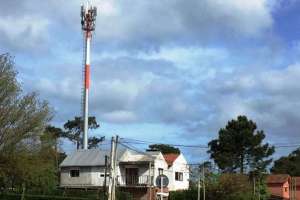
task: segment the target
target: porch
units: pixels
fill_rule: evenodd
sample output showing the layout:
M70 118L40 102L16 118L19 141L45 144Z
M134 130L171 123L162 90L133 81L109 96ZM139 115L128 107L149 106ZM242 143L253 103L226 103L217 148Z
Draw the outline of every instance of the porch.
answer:
M137 176L139 175L128 175L124 176L118 176L117 179L117 184L122 187L147 187L153 184L153 176L150 177L149 175Z

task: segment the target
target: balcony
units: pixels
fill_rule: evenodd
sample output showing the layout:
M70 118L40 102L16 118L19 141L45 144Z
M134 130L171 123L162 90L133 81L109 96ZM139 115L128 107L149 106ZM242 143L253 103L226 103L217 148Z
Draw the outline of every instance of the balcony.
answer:
M152 182L153 184L153 176L149 177L151 176L144 175L146 176L118 176L117 179L117 183L119 186L128 187L144 187L149 186Z

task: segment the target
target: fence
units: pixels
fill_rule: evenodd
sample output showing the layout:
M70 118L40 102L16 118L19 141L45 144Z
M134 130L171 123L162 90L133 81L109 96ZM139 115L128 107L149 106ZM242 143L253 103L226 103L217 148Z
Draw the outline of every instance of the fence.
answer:
M151 176L152 177L146 175L142 176L118 176L117 178L117 182L119 186L146 186L150 185L153 181L153 177Z

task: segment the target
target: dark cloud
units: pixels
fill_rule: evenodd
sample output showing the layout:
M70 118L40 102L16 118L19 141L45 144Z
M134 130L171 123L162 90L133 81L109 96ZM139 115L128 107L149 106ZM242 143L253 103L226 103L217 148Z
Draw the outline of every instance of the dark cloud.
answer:
M95 37L97 44L97 48L102 50L117 49L121 48L126 50L130 49L148 51L157 50L163 45L193 45L222 43L227 40L231 40L235 41L244 38L256 38L261 36L264 32L272 27L272 19L271 15L272 7L268 5L266 0L254 0L242 4L238 1L233 0L228 2L204 0L199 1L193 0L187 2L183 0L167 1L122 1L108 0L102 1L94 0L94 4L98 6L99 14L97 21L97 28ZM47 37L47 35L54 35L61 40L69 40L70 36L74 37L74 41L78 42L79 38L74 35L74 31L80 33L80 19L79 14L80 6L83 1L78 0L68 2L60 0L38 1L34 0L20 1L13 1L6 1L0 8L0 15L3 20L1 24L0 31L4 37L2 43L7 42L6 46L11 46L11 50L25 49L30 50L36 48L43 43L47 42L53 49L59 46L59 42ZM14 23L10 23L10 19L13 19Z

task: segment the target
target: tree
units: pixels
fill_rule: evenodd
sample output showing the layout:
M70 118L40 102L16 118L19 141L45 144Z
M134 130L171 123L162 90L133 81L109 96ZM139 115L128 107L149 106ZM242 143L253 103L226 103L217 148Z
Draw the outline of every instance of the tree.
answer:
M77 149L79 149L82 144L82 137L81 137L83 121L81 117L76 117L72 120L68 120L64 125L65 130L66 128L66 132L64 132L62 136L68 139L74 143L76 144ZM104 137L99 137L101 138L93 137L88 139L89 148L94 148L98 147L99 143L100 143L106 138ZM97 122L95 117L89 117L88 120L88 128L91 129L95 129L99 128L99 124Z
M146 150L149 151L159 151L164 154L172 153L179 154L180 154L180 149L172 146L171 145L163 144L151 144L153 145L149 145L149 149Z
M42 133L46 125L51 118L51 113L47 101L40 101L35 93L23 94L20 85L17 81L16 77L17 73L14 68L14 64L11 57L7 54L5 54L0 56L0 128L0 152L9 151L7 152L14 151L20 143L29 142L33 142L34 138L38 138L38 135Z
M216 177L206 179L205 184L206 191L205 200L218 200L220 199L225 200L250 200L259 199L253 195L253 190L252 185L247 175L241 174L224 174L219 174L214 176ZM198 200L197 196L198 190L197 185L192 186L187 190L175 191L171 191L168 199L173 200ZM261 196L260 200L266 200L268 196ZM201 186L201 196L203 193L203 189Z
M280 158L274 162L274 166L271 168L271 172L277 174L288 174L292 176L300 176L300 148L298 148L287 156L284 156Z
M16 78L17 74L12 59L8 54L0 55L0 142L0 187L16 189L26 185L34 185L38 188L50 187L50 185L54 187L57 184L55 170L54 159L47 159L53 154L49 154L49 151L45 151L46 146L42 145L44 130L46 126L52 117L50 109L47 102L39 100L38 96L34 93L24 94Z
M100 137L100 138L94 136L89 138L88 139L88 143L89 149L92 149L99 148L99 144L104 141L105 137L105 136Z
M63 152L60 152L59 149L59 139L65 135L67 134L60 128L55 127L50 125L48 125L45 129L44 133L41 137L41 144L44 150L45 149L46 149L54 153L55 160L57 171L59 170L59 165L61 162L66 156L67 155ZM53 150L54 148L54 152Z
M225 128L220 129L218 139L215 139L209 142L209 152L212 159L213 159L220 169L226 172L236 172L238 169L240 173L244 173L246 169L250 171L256 171L261 172L265 171L267 166L271 163L272 159L268 159L274 152L274 147L269 145L268 143L262 144L265 137L264 131L260 130L256 130L257 128L256 124L252 120L248 120L247 116L239 116L236 120L229 121Z

